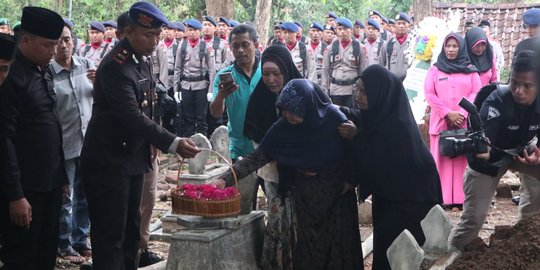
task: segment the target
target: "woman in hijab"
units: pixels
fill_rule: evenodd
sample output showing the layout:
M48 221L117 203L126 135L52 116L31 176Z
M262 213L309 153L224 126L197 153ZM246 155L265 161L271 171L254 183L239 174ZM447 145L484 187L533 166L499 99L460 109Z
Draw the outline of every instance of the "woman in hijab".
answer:
M470 61L478 70L480 77L482 87L498 81L498 73L495 56L493 53L493 49L489 42L485 32L481 27L474 27L467 31L465 37L465 41Z
M269 47L263 52L261 61L262 71L262 78L251 95L247 108L244 129L244 135L258 145L268 130L278 119L280 115L276 108L276 100L284 85L293 79L302 77L295 65L289 52L285 46L274 45ZM264 188L267 201L268 216L263 244L263 249L261 265L263 269L292 269L292 251L294 234L292 230L293 216L290 198L286 196L281 197L278 193L279 176L277 164L274 160L257 171L258 176L264 180ZM280 166L281 171L286 170L285 166Z
M480 77L475 66L469 61L464 41L459 33L450 33L444 40L442 51L439 55L437 61L429 70L424 82L425 97L431 108L429 125L430 143L430 150L434 158L440 178L443 196L443 204L457 212L462 208L464 199L463 182L463 176L467 163L466 156L459 156L451 159L440 154L439 149L439 132L447 130L467 128L467 112L458 105L461 98L465 97L472 102L481 87Z
M425 237L421 228L420 222L432 207L441 202L441 194L439 178L434 161L423 141L413 116L406 93L400 79L380 65L372 65L364 70L356 84L357 92L356 98L360 113L360 119L356 119L360 124L358 133L355 138L354 153L358 156L355 164L358 168L360 183L359 187L361 199L365 199L368 195L372 195L374 241L373 270L390 269L386 254L387 249L399 234L406 228L414 237L421 246L424 242Z
M251 154L233 165L239 179L271 161L276 161L293 170L285 174L279 173L279 190L288 189L294 206L296 242L294 249L293 269L363 269L363 263L358 223L357 204L354 188L347 170L347 143L340 135L337 128L348 120L331 101L318 85L305 79L293 79L285 86L278 97L276 105L282 116L272 126L263 138L259 147ZM230 183L230 175L226 175L225 180Z

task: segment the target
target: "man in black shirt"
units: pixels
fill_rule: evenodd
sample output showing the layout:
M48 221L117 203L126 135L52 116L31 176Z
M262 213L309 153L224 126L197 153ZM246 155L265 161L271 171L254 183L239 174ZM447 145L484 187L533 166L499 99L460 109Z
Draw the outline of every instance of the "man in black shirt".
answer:
M520 219L540 211L540 165L532 165L523 158L519 158L519 154L527 156L523 148L534 149L537 144L537 140L540 130L540 108L536 106L537 88L534 67L535 53L531 51L523 51L515 57L513 61L509 87L501 85L486 98L480 110L480 117L484 124L485 135L493 146L488 153L468 156L468 165L464 177L465 201L463 207L463 214L451 240L451 244L459 250L464 250L467 245L474 241L484 222L499 180L505 174L508 169L518 171L522 185L522 192L520 200L519 211Z
M68 184L63 162L62 139L61 128L55 111L56 101L51 74L47 68L56 51L56 47L65 23L58 14L48 9L33 7L24 7L22 16L20 40L18 46L18 50L8 76L0 88L0 151L1 155L0 200L0 220L4 225L4 244L1 252L4 269L54 269L55 263L59 230L59 215L64 187Z

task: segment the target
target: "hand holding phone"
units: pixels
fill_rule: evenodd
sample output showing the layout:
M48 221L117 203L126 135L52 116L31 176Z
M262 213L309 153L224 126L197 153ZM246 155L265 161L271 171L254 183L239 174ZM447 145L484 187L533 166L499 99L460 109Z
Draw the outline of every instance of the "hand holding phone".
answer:
M238 85L234 83L234 79L231 72L225 72L219 74L220 80L221 81L219 85L219 94L223 95L225 97L229 96L231 94L238 89Z

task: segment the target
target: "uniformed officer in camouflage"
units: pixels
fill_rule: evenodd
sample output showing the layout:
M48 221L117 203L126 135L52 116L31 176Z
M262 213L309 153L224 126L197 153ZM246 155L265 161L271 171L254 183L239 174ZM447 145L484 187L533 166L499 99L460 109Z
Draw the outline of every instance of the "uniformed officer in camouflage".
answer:
M90 44L86 44L85 46L80 48L78 54L82 57L86 58L90 60L98 67L105 54L111 50L112 46L104 41L104 37L105 29L104 25L100 22L94 21L90 21L88 31L89 40Z
M330 97L333 103L342 106L353 107L353 88L363 68L363 63L365 52L365 48L356 40L352 38L352 22L346 18L340 18L335 21L338 23L337 30L338 39L334 40L326 49L324 53L321 84L324 89L328 91Z
M381 27L377 21L373 19L368 19L366 27L366 32L365 30L366 38L364 44L366 48L366 67L375 64L379 64L379 53L382 47L384 42L379 38Z
M84 142L81 157L82 178L87 195L91 224L93 269L119 269L134 270L138 268L137 258L140 238L140 209L143 180L143 174L149 171L151 163L150 144L164 152L177 153L186 158L192 158L200 151L191 140L177 137L158 125L141 111L148 106L152 106L154 80L146 59L155 49L159 41L162 25L169 22L158 8L147 2L137 2L130 8L124 37L103 60L97 71L94 87L94 102L92 116Z
M317 81L315 65L313 61L313 50L305 44L301 42L297 41L297 34L299 30L298 26L291 22L283 22L281 26L285 39L285 45L288 49L291 54L293 61L300 73L303 77L317 83Z
M406 77L408 68L411 66L414 56L413 49L413 37L409 33L411 21L410 17L405 12L400 12L396 17L396 35L384 43L383 47L380 51L379 59L379 63L387 68L399 78L403 81Z
M214 60L215 67L216 73L221 69L226 62L228 54L228 42L225 40L215 35L218 22L211 16L203 16L204 19L202 23L203 27L202 31L203 39L206 43L207 47L212 48L212 52ZM210 81L213 82L214 78L210 78Z
M309 28L310 41L308 45L313 51L313 61L315 65L317 81L316 82L321 85L321 74L323 62L323 54L328 44L322 41L323 27L319 24L313 21Z
M207 134L207 127L206 116L208 103L207 96L210 84L210 78L213 78L215 73L214 59L212 51L212 47L207 45L200 37L200 33L203 27L199 21L194 19L189 19L184 22L186 26L187 34L187 39L181 43L176 54L174 77L174 89L181 92L183 112L182 117L184 125L184 136L188 137L196 133Z

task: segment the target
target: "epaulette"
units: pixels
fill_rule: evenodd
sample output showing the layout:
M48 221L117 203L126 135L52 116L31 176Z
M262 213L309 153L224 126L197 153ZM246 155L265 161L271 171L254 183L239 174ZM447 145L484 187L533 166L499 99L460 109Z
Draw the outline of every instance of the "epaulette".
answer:
M129 51L125 49L121 49L117 54L112 57L112 60L117 63L120 64L124 64L127 60L130 55L130 53Z

